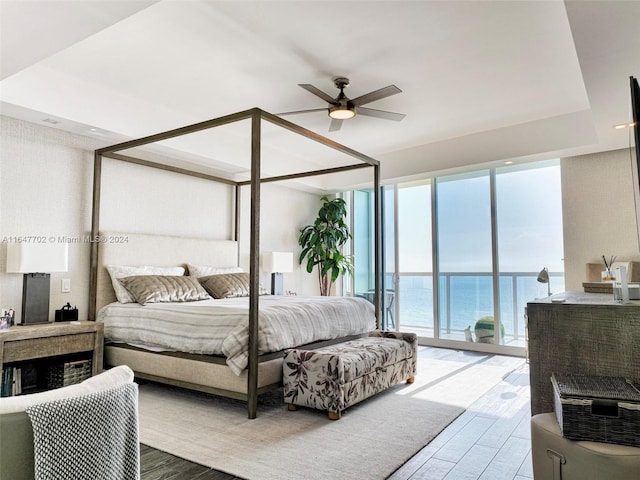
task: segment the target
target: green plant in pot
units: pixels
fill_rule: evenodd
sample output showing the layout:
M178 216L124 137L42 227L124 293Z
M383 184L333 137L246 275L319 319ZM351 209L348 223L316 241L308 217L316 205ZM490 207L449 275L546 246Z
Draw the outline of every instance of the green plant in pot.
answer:
M342 254L341 248L351 237L345 219L347 214L345 201L339 197L331 200L325 196L321 198L323 203L314 224L303 227L300 231L298 242L302 249L298 259L301 265L306 261L306 269L310 274L316 266L319 278L320 294L324 296L330 295L331 287L340 275L352 272L353 267L352 258Z

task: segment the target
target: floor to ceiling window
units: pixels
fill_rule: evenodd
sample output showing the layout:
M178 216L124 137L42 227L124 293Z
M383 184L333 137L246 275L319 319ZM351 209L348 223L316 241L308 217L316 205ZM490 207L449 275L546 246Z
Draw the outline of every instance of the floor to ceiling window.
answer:
M383 311L386 328L417 332L423 343L466 346L472 349L478 343L523 347L525 342L524 306L532 299L564 290L562 238L562 217L559 161L554 160L439 177L423 181L384 186L383 191L383 254L385 301ZM347 291L370 296L373 287L372 191L357 191L349 195L354 239L352 245L355 264L354 279ZM550 285L538 283L538 274L544 266L549 270Z
M353 287L355 292L364 292L373 288L374 284L374 274L375 270L374 263L373 238L373 218L372 195L370 191L354 191L351 199L347 203L351 206L352 226L354 269L354 285Z
M401 184L397 186L397 256L398 272L396 290L397 290L398 316L403 326L410 327L423 336L433 337L433 280L431 206L431 184L429 180L415 183Z
M354 270L352 277L343 278L343 293L362 296L374 302L375 273L374 240L373 194L371 190L357 190L345 196L347 207L351 220L352 240L344 251L353 256ZM383 329L395 328L395 264L394 191L393 187L385 187L381 200L383 204L383 263L382 270L384 274L382 286L385 294L381 300L381 305L383 314L381 320Z
M436 179L436 229L439 299L438 325L439 339L465 340L464 332L466 328L474 331L478 322L486 322L490 317L493 324L493 284L491 216L490 171L486 170L467 174L440 177ZM475 335L481 339L490 327Z
M549 291L557 293L564 290L563 241L562 228L561 189L558 161L516 167L512 166L496 169L495 180L500 310L499 314L505 329L506 341L521 345L525 338L524 310L527 302L535 298L546 297ZM537 282L538 272L544 268L548 268L550 281L548 285Z

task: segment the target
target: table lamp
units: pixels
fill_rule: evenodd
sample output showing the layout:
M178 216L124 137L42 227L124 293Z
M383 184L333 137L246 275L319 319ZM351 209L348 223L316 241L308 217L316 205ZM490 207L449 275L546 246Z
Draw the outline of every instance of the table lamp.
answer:
M68 243L7 243L7 273L23 273L22 324L30 324L45 323L49 321L50 277L50 272L66 272L68 268Z
M551 296L550 287L550 280L547 267L544 267L539 273L537 279L538 283L546 283L547 285L548 292L548 296Z
M293 272L293 253L289 252L268 252L263 254L262 259L262 267L264 271L272 273L271 280L271 295L283 295L283 278L282 273Z

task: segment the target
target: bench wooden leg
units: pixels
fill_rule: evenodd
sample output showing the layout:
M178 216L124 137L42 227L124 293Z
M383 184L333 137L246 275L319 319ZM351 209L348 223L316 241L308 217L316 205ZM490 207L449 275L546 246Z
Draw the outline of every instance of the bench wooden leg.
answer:
M294 411L298 410L298 406L290 403L287 408L288 408L289 411Z
M328 418L331 420L339 420L341 417L341 412L339 411L336 412L332 411L328 411Z
M413 377L409 377L406 381L406 383L410 384L414 383L415 379L415 377L411 376Z

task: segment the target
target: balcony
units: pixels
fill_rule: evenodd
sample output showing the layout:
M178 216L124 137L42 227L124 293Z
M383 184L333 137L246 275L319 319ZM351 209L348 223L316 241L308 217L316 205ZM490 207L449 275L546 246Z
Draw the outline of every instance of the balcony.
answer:
M441 272L439 279L439 292L438 339L468 341L465 336L465 330L468 326L473 336L476 320L486 316L494 317L493 280L491 272ZM526 345L525 319L525 306L528 301L547 296L547 285L537 283L538 272L511 272L499 274L499 295L500 301L499 316L504 329L503 345L522 347ZM402 330L416 333L421 337L436 338L434 326L433 287L432 273L428 272L399 273L395 301L397 305L396 323ZM564 292L564 272L549 272L551 292Z

